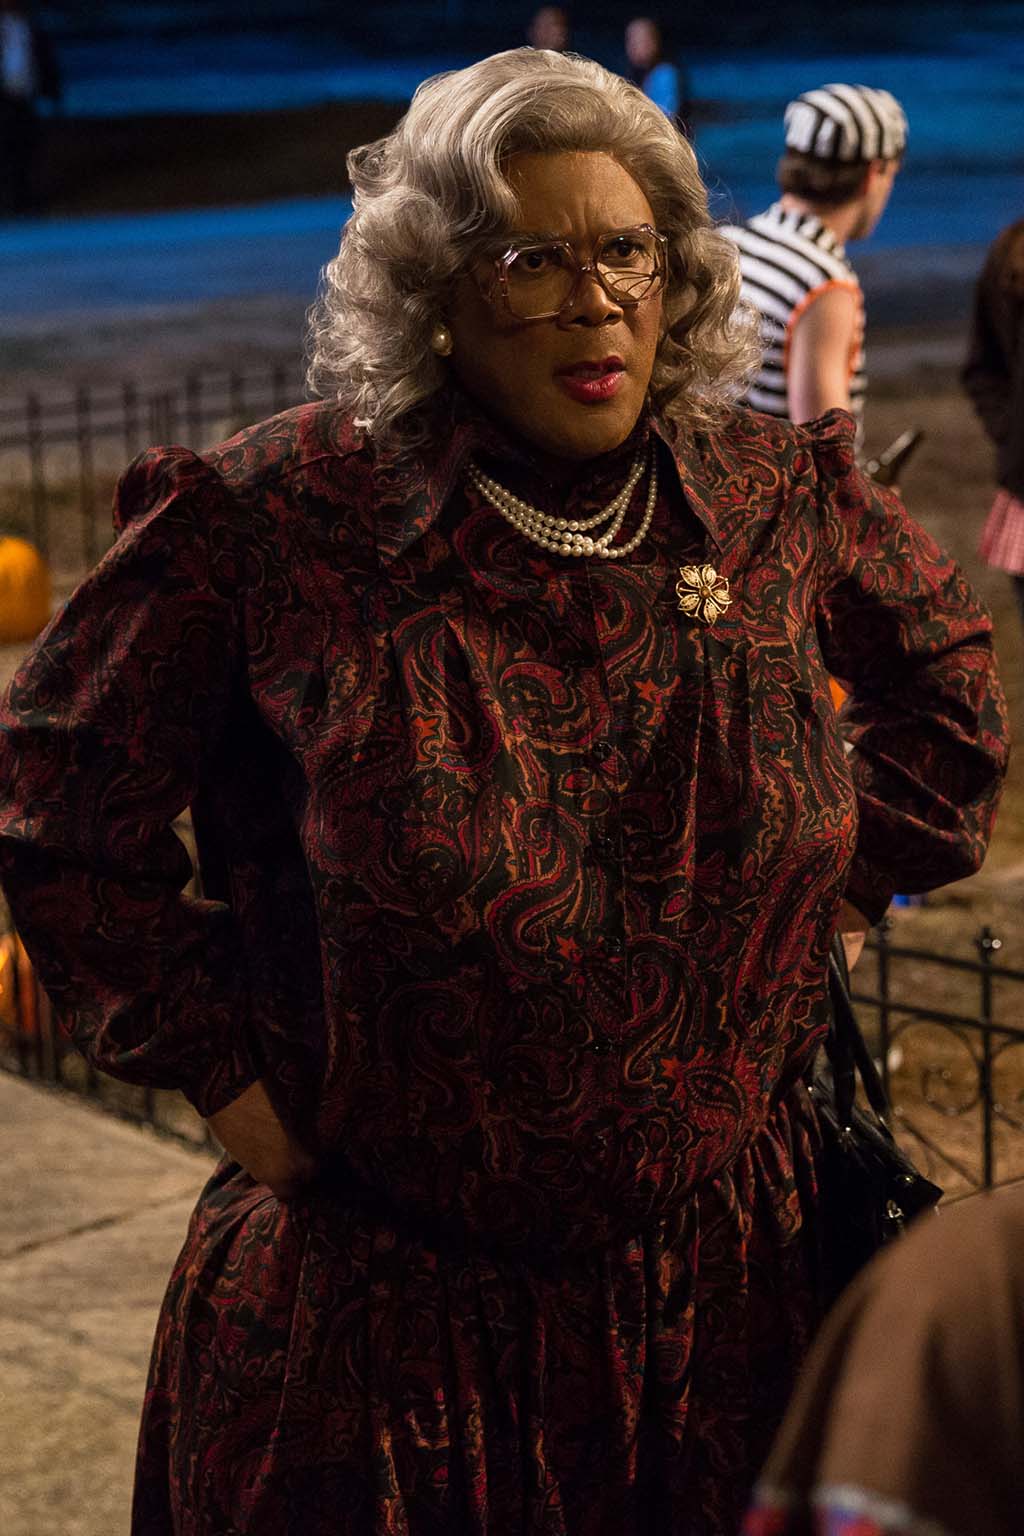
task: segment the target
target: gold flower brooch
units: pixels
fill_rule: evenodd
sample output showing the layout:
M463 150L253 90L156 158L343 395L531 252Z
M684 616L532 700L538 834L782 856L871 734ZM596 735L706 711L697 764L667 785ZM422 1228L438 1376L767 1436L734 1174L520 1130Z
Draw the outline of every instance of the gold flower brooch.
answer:
M712 625L732 603L727 579L720 576L710 564L687 565L680 568L680 578L675 589L679 599L679 607L686 614L703 624Z

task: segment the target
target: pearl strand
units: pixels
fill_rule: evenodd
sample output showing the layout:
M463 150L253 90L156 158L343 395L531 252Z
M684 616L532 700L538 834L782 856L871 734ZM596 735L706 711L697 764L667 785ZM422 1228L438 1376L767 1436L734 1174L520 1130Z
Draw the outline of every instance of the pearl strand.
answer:
M584 533L617 514L620 509L628 504L643 472L644 464L644 453L641 449L631 468L625 484L622 489L608 506L586 520L566 519L547 514L523 501L484 473L474 464L470 464L470 475L477 488L496 510L513 511L552 533L577 532Z
M648 490L643 518L636 534L624 545L612 547L612 541L620 530L634 489L643 471L643 457L639 457L623 490L601 514L584 522L552 518L514 496L484 474L471 461L467 467L467 475L471 483L489 504L519 532L540 547L562 555L582 557L593 554L606 559L620 559L637 547L646 534L653 519L657 495L657 474L653 450L650 457ZM610 515L614 518L606 530L596 538L587 537L581 530L592 528Z

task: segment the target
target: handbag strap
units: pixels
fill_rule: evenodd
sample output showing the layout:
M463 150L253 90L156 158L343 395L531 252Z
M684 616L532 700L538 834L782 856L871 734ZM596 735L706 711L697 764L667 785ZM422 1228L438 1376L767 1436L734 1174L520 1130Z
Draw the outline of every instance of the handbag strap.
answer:
M841 1125L845 1127L851 1125L856 1093L856 1077L859 1072L869 1106L883 1123L887 1124L890 1108L881 1078L860 1029L852 1004L849 988L849 972L840 934L835 934L829 957L828 974L832 1021L826 1047L833 1074L836 1109Z

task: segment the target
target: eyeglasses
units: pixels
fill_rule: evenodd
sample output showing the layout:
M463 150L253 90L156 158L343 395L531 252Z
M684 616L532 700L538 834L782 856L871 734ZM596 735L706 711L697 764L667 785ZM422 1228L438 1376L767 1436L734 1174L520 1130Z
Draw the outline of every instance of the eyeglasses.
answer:
M667 238L647 223L632 228L612 231L598 237L588 262L582 264L568 241L513 244L495 263L497 286L508 310L519 320L554 319L572 304L584 274L591 273L614 303L631 308L654 296L664 288L667 274Z

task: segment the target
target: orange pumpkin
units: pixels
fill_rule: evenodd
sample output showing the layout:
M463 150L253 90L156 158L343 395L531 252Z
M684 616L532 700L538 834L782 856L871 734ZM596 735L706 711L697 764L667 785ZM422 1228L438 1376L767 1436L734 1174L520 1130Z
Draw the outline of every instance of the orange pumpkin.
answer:
M34 973L28 956L18 936L13 933L0 934L0 1029L9 1033L36 1034L39 1025Z
M12 643L34 639L49 620L51 609L51 585L48 565L38 550L26 540L12 536L0 536L0 643Z
M16 961L13 935L3 935L0 939L0 1029L11 1032L15 1029L17 992L15 971Z

